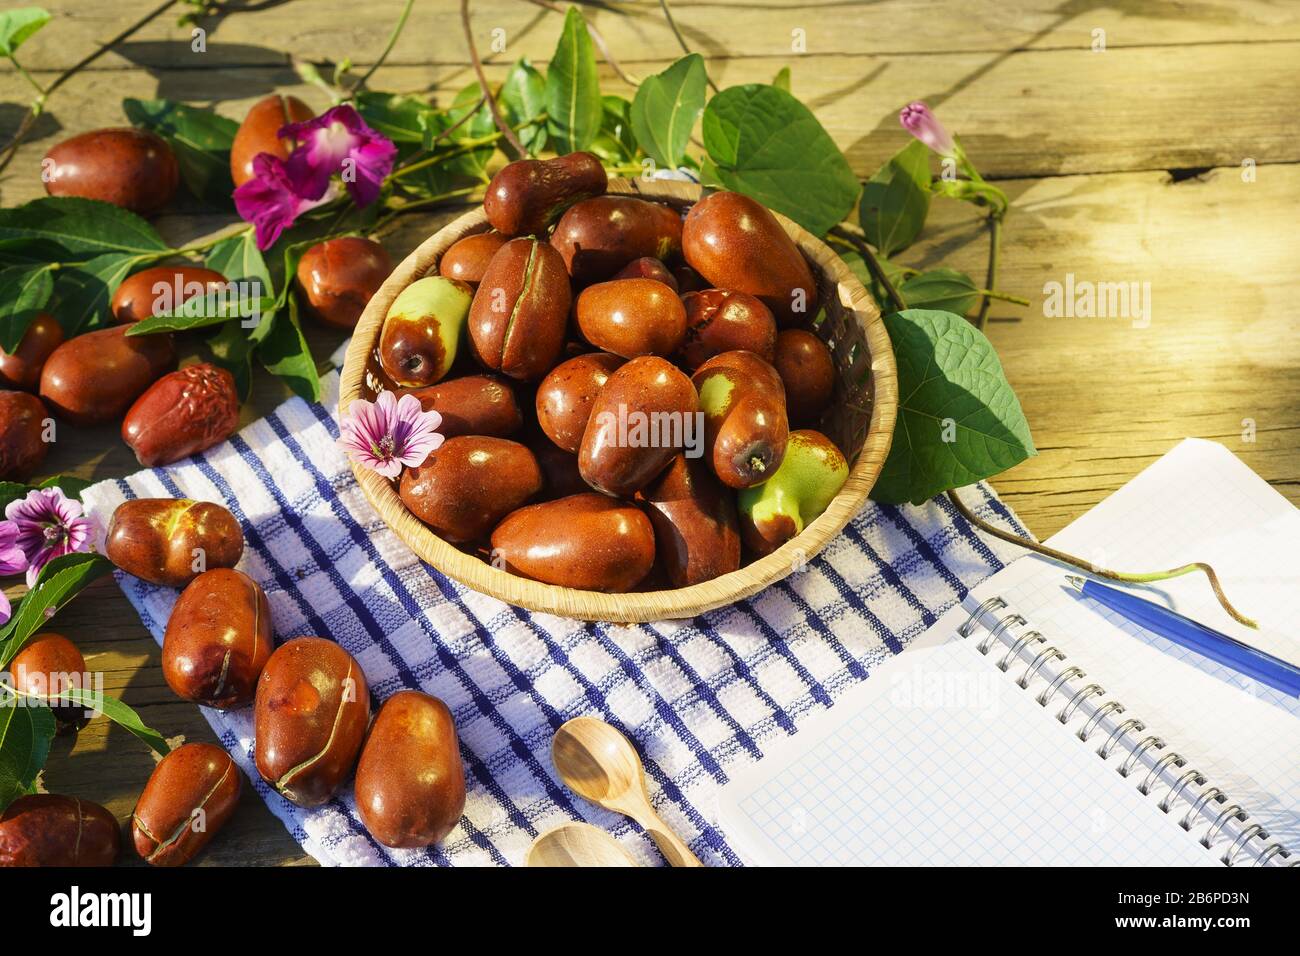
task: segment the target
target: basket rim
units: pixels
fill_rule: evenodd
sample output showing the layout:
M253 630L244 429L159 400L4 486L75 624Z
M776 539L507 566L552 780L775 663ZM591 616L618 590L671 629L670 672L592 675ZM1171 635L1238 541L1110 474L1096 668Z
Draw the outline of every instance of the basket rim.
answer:
M426 563L471 589L532 611L591 621L634 623L691 617L746 598L789 575L799 563L808 561L834 539L863 506L883 466L892 440L899 396L894 352L878 307L859 280L826 244L780 213L772 211L781 225L836 290L841 306L856 317L863 330L870 355L872 409L867 434L851 466L848 478L827 509L797 536L772 553L717 578L684 588L612 594L568 588L536 581L504 571L444 541L405 508L392 482L374 471L354 464L351 468L363 492L384 522ZM367 365L389 307L398 293L416 279L432 273L441 254L453 241L488 227L481 205L452 221L421 243L397 266L367 304L349 343L340 380L338 415L343 416L352 402L362 396ZM669 181L610 178L608 194L640 196L682 207L696 202L706 193L697 185Z

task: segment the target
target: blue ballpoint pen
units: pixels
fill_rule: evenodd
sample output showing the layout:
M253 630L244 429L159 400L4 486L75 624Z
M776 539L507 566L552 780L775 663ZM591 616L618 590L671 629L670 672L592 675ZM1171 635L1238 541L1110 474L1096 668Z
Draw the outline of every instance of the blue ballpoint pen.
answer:
M1300 697L1300 668L1292 664L1203 625L1171 610L1128 593L1079 576L1068 575L1067 580L1071 587L1115 612L1125 619L1182 646L1193 650L1229 668L1294 697Z

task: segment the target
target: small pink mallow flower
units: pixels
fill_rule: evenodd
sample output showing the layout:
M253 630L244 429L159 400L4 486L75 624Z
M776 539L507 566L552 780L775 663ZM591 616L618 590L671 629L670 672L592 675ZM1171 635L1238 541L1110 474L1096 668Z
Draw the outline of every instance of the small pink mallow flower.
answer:
M94 525L90 518L84 516L81 504L66 497L59 487L31 490L24 499L12 501L6 506L5 515L16 528L15 543L27 560L27 582L29 587L34 585L41 570L50 560L63 554L91 551L94 534Z
M18 530L14 522L6 520L0 522L0 577L6 577L23 572L28 566L27 557L17 544ZM7 622L11 618L12 608L9 599L0 590L0 624Z
M295 174L280 158L268 153L261 153L253 159L254 176L238 187L233 194L235 205L241 218L254 224L257 244L262 251L271 247L286 228L290 227L301 214L334 198L329 190L318 193L312 193L313 186L304 171L300 170Z
M368 126L353 106L344 104L333 108L310 120L285 126L277 134L282 138L291 138L299 144L286 162L292 179L310 184L309 195L323 195L332 176L338 175L359 207L365 208L378 198L384 180L390 173L398 152L394 143Z
M340 436L337 441L354 463L369 468L390 479L398 477L403 466L418 466L443 443L444 437L436 431L443 418L437 411L423 411L420 401L412 395L404 395L399 401L392 391L383 391L374 403L362 400L353 401L340 425Z
M948 157L955 155L957 149L955 140L924 102L916 101L901 109L899 116L901 125L910 133L933 151L943 156Z

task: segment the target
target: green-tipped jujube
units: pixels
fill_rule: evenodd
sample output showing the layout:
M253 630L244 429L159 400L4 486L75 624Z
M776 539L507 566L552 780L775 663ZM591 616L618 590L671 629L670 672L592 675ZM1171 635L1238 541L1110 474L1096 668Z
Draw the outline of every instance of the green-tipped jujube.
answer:
M848 464L842 452L824 434L811 430L797 430L790 433L784 456L778 469L770 479L760 485L740 490L738 496L742 537L747 547L760 554L768 554L799 534L810 523L823 513L848 479Z
M409 285L395 298L387 313L380 337L379 352L382 369L398 386L415 388L433 384L444 377L454 362L473 298L472 288L463 281L441 276L427 276Z

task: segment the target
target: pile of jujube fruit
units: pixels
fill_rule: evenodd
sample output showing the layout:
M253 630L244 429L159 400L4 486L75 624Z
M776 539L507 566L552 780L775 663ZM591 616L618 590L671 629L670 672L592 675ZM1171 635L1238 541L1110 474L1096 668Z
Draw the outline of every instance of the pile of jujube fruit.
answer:
M256 581L236 568L245 546L238 520L222 505L185 499L133 499L118 506L106 535L105 554L120 569L152 584L182 589L167 622L162 651L162 671L169 688L186 700L221 710L253 706L255 768L266 783L284 798L305 808L323 805L353 778L358 815L376 841L393 848L420 848L442 841L462 817L465 800L465 780L454 719L443 701L415 690L401 690L387 698L372 719L370 692L359 662L335 642L315 636L297 636L275 647L268 598ZM136 854L153 866L177 866L192 860L216 835L235 812L243 788L239 768L221 746L188 742L162 757L142 791L130 821ZM83 866L112 864L120 853L120 828L107 808L71 795L40 794L18 798L0 816L0 867L18 865ZM21 691L51 697L60 733L75 733L87 722L85 707L67 700L67 689L44 686L50 675L83 675L87 665L75 645L64 636L47 631L28 642L8 666Z
M550 584L609 592L687 587L737 570L747 558L772 553L823 512L848 478L846 455L815 426L833 398L836 374L829 348L811 328L819 294L810 265L771 212L751 198L725 191L706 195L683 214L671 206L629 195L607 194L607 176L596 156L579 152L548 160L521 160L505 166L491 181L482 207L492 230L467 235L445 250L436 269L400 291L386 313L377 346L378 383L441 413L445 442L418 466L405 468L397 484L404 505L440 537L513 573Z
M240 398L231 372L204 361L177 370L177 347L173 333L127 336L132 324L224 287L228 279L218 272L194 264L178 262L147 267L127 277L111 296L107 326L66 339L63 326L49 312L37 315L11 354L0 350L0 464L0 480L23 480L41 468L49 448L43 424L49 416L82 427L122 420L121 436L143 466L164 465L205 450L229 437L238 426ZM46 190L53 196L71 196L111 203L146 216L158 213L173 200L179 181L177 162L169 143L149 131L111 127L80 134L53 146L42 165ZM304 312L324 325L349 330L354 327L370 298L392 270L391 260L379 242L358 236L342 236L315 244L302 255L297 268L295 290ZM311 118L313 112L298 98L272 95L254 105L239 128L231 152L231 174L236 187L253 176L252 159L262 152L286 158L295 143L277 135L283 126Z

